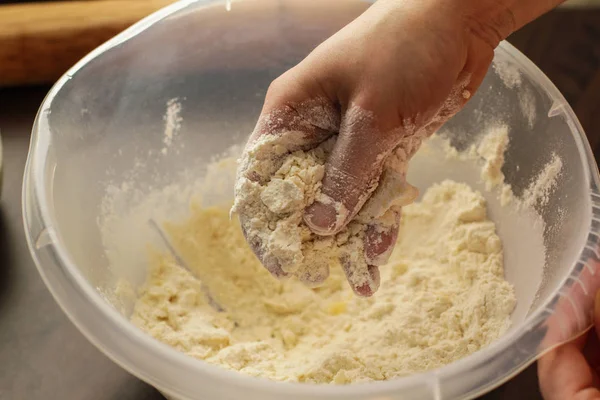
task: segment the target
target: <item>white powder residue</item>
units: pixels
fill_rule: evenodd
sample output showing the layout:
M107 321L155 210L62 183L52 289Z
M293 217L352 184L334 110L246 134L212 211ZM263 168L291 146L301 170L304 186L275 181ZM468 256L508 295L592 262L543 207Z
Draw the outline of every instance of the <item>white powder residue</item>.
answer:
M205 169L194 169L182 172L171 184L163 187L154 187L150 185L140 185L140 176L151 160L137 162L132 170L120 177L123 181L107 183L97 223L111 274L114 278L112 282L104 282L100 290L111 304L124 314L130 314L135 299L131 287L138 288L146 278L148 264L145 256L148 246L163 248L163 241L151 227L150 221L181 220L189 217L189 204L192 199L199 197L205 206L218 205L225 206L231 204L235 179L236 158L240 155L242 146L233 146L221 154L217 154L207 165Z
M548 203L550 195L556 186L556 182L562 171L563 163L561 159L555 154L553 154L550 162L545 165L543 170L535 178L530 184L522 196L523 206L530 208L538 205L542 207Z
M226 208L193 207L191 218L180 224L166 224L165 228L177 252L194 272L195 277L177 265L170 254L153 253L148 277L135 306L132 322L156 338L189 355L240 373L283 381L341 384L384 380L437 368L467 356L495 340L507 330L515 303L514 288L504 280L502 245L492 222L487 218L485 198L464 184L447 181L430 187L420 202L405 207L397 244L388 264L381 268L383 284L375 296L367 299L355 296L348 286L340 268L332 268L331 275L320 288L312 289L295 280L274 280L249 250L237 221L229 220ZM210 305L202 290L204 284L224 311L219 312Z
M533 129L536 119L536 99L532 90L528 86L519 92L519 103L522 114L527 120L528 126L529 129Z
M516 197L510 184L506 183L502 170L505 160L505 156L509 143L509 130L507 125L499 124L492 124L486 130L479 142L469 147L467 151L459 152L447 140L439 136L435 138L440 143L445 155L448 159L469 160L482 160L481 177L487 191L491 191L498 187L501 206L511 205L522 210L533 210L535 206L545 206L548 202L551 194L562 171L563 163L558 154L553 154L551 160L546 164L538 175L534 177L520 197ZM515 168L519 171L519 165Z
M514 202L515 197L511 186L507 184L504 184L501 189L500 196L500 203L503 207L507 206L511 203Z
M163 140L164 146L161 150L161 154L166 154L171 146L173 142L174 138L179 132L181 125L182 120L181 115L182 106L179 98L173 98L167 101L165 114L163 118L165 124L164 127L164 136Z
M481 162L481 168L480 177L485 186L486 191L490 192L497 188L500 190L500 202L503 207L514 201L515 197L511 185L505 182L505 176L502 170L505 162L505 154L508 148L509 142L509 127L505 124L494 123L489 126L481 136L478 142L468 147L465 151L459 152L456 148L451 145L450 141L441 136L436 135L433 141L436 145L441 147L446 160L477 161Z
M492 66L494 70L499 77L507 88L514 89L520 87L522 83L522 78L519 66L510 63L505 61L494 60Z
M484 136L480 142L476 147L476 152L485 162L481 172L481 176L486 185L486 189L490 190L504 183L505 176L502 171L505 159L504 155L507 149L509 142L508 129L508 125L499 125L497 126L492 126Z

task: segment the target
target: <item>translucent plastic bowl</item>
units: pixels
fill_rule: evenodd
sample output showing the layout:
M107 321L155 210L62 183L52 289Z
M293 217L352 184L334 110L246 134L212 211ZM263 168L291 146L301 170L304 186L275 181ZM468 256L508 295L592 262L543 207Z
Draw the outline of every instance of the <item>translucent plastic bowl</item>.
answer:
M234 144L243 143L255 124L269 81L302 59L316 45L358 15L368 4L360 1L276 1L262 0L235 2L201 0L176 3L137 24L88 55L57 82L44 101L35 122L23 189L23 210L28 242L41 275L60 306L87 338L118 364L175 399L259 399L263 400L338 399L449 399L474 397L506 381L536 359L545 350L584 331L590 323L589 312L600 274L596 274L599 216L598 171L582 129L562 95L532 63L506 42L497 49L495 62L481 88L466 108L448 124L447 134L457 147L466 147L478 138L486 121L493 117L510 126L510 145L504 170L508 181L519 195L554 153L563 160L563 171L547 203L538 210L546 226L541 239L546 248L545 262L527 263L533 240L501 229L508 212L495 208L490 193L491 217L498 223L506 254L506 278L515 285L519 302L510 331L492 345L464 359L437 370L391 381L345 386L323 386L272 382L229 372L184 355L140 332L127 320L127 307L119 312L107 292L119 272L110 267L97 222L108 187L133 178L137 198L180 178L182 170L204 173L208 161ZM183 104L177 150L160 153L165 144L164 124L165 103L175 97ZM465 180L477 187L477 173L454 171L439 160L438 165L425 166L427 173L411 172L411 182L419 186L448 177ZM140 252L134 270L143 281L145 254ZM131 237L146 235L147 226L134 226Z

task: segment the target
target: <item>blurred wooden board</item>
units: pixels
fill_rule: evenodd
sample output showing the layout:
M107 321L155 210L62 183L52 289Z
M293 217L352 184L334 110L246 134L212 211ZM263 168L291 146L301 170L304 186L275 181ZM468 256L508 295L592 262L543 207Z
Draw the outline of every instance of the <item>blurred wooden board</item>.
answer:
M173 2L173 0L95 0L93 1L70 1L5 5L0 5L0 86L11 86L50 83L59 78L68 68L93 49L142 18Z

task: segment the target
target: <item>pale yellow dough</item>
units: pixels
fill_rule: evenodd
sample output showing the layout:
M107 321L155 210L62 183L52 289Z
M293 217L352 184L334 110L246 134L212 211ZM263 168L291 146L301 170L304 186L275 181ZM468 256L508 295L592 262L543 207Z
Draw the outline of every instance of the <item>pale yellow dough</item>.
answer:
M371 298L360 298L353 294L339 268L333 268L323 287L311 289L294 280L278 282L264 269L248 247L236 220L230 222L227 209L192 207L192 218L180 225L170 224L165 227L176 250L193 271L194 276L176 264L172 255L152 252L147 282L141 289L132 317L133 323L156 338L192 356L245 374L278 380L337 384L388 379L443 366L478 350L498 338L509 326L515 298L512 286L504 280L502 246L494 225L487 217L484 197L464 184L447 181L429 188L421 202L404 207L400 234L389 264L381 268L381 289ZM211 297L224 311L218 312L201 289L201 281Z

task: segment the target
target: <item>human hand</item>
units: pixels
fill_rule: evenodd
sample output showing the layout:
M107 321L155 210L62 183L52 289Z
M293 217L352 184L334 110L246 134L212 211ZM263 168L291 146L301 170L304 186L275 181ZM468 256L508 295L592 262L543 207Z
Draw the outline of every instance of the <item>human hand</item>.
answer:
M600 338L600 292L597 293L594 309L594 326L591 330L572 341L560 346L541 357L538 363L538 373L541 391L545 400L587 400L600 399Z
M386 262L396 239L402 205L414 200L415 193L405 181L406 163L418 148L422 139L432 133L459 110L478 88L492 60L494 48L513 28L506 16L508 11L496 2L443 1L437 0L380 0L354 21L316 48L306 59L274 81L268 91L259 122L249 141L249 146L265 135L281 137L302 131L301 136L288 151L312 148L334 134L338 134L335 146L326 163L321 192L328 201L316 201L305 210L304 221L314 233L324 236L337 234L358 216L367 227L364 236L364 253L340 260L353 289L360 295L368 296L376 292L379 282L378 266ZM264 253L256 240L248 240L260 259L275 276L286 276L285 272L275 263L265 261ZM352 278L358 267L367 271L358 271L371 279L358 285ZM327 118L314 118L314 103ZM467 4L487 4L485 11ZM241 170L241 175L249 179L260 179ZM242 225L250 216L240 213ZM397 194L405 194L403 201L397 202Z
M600 264L590 260L570 288L563 292L563 296L557 303L552 315L546 323L547 331L542 343L542 348L552 348L538 360L538 374L541 392L545 400L584 400L600 399L600 272ZM589 326L593 326L588 331L584 329Z

